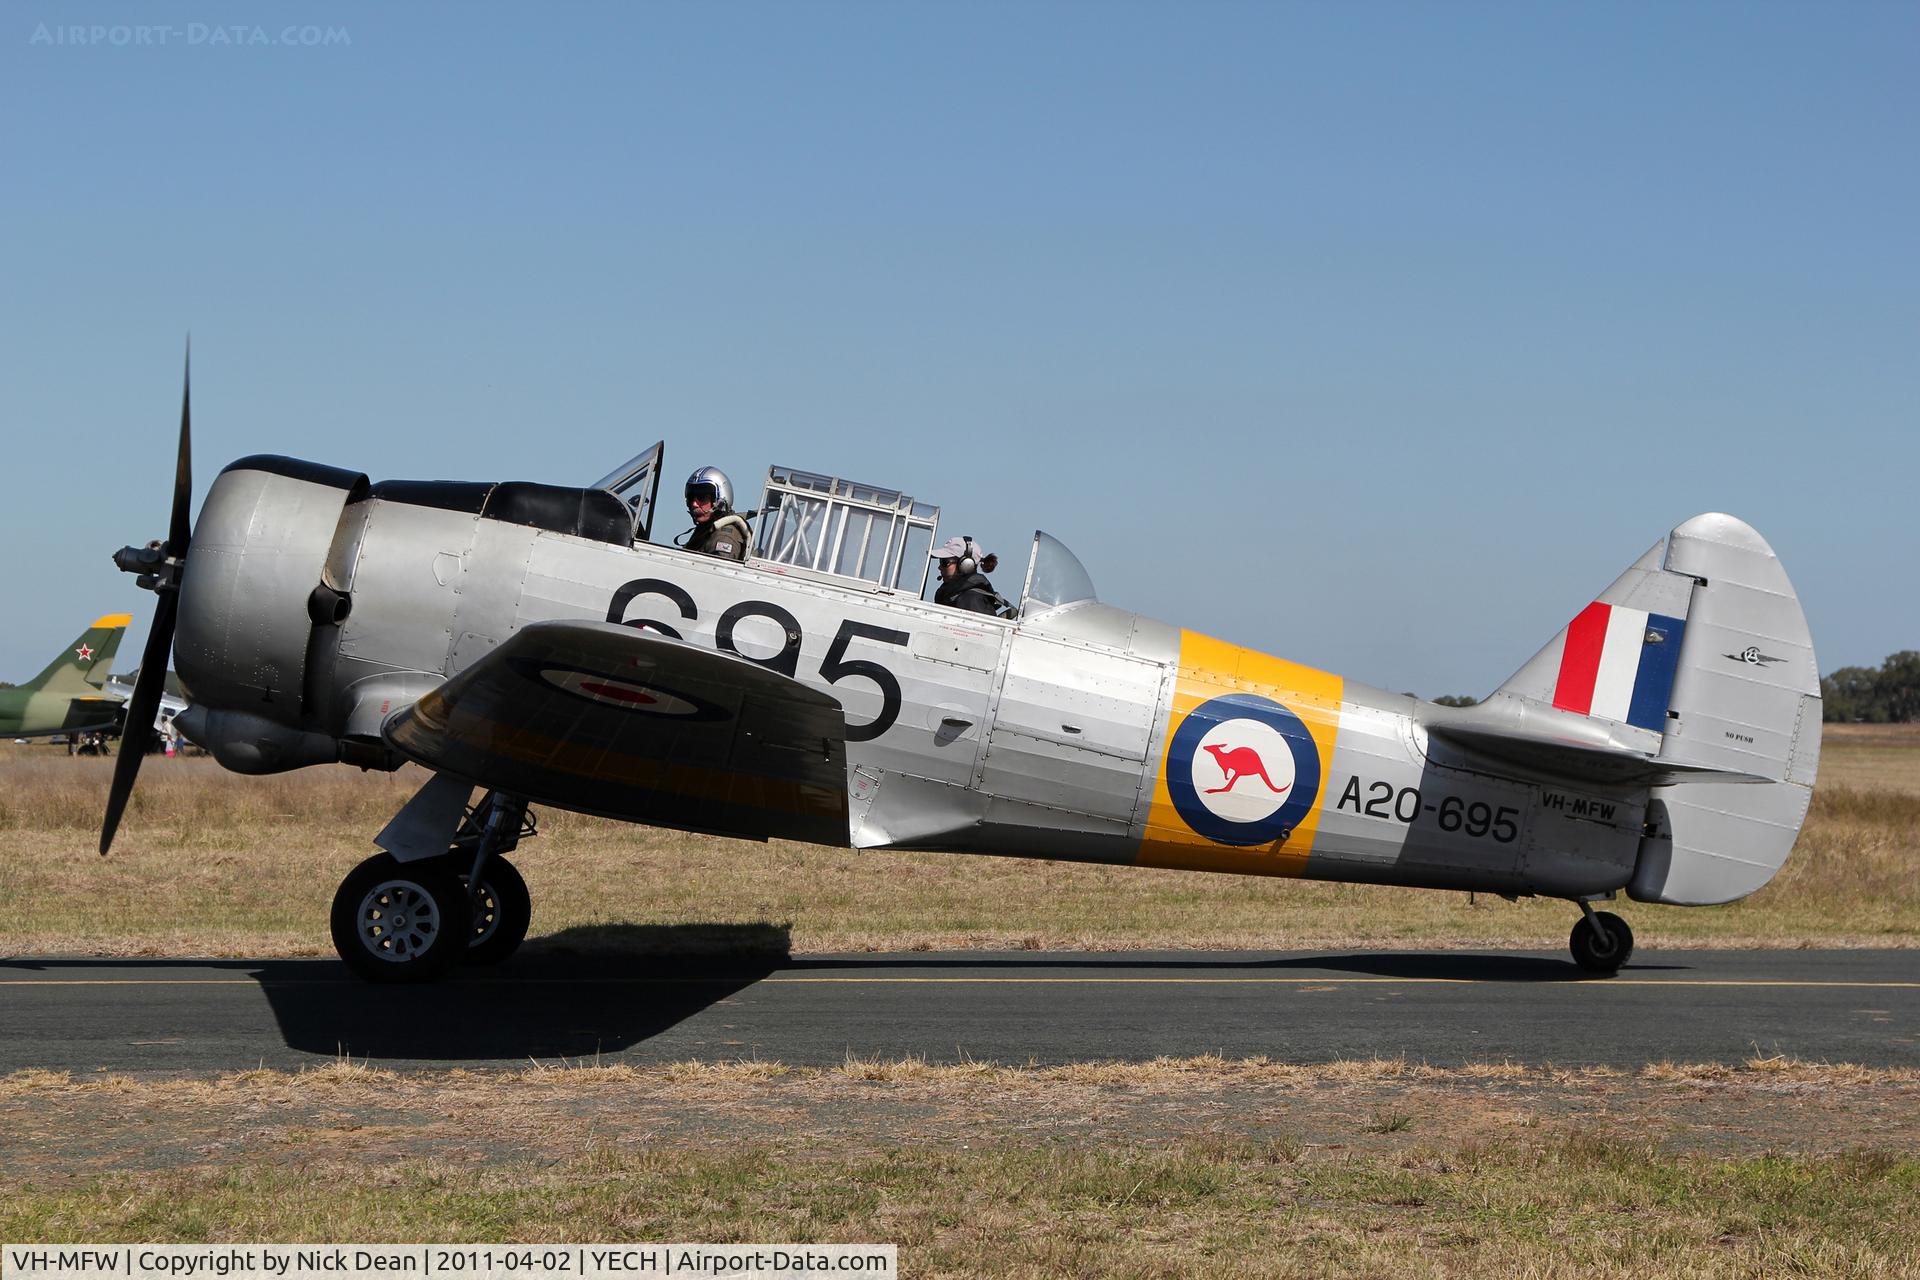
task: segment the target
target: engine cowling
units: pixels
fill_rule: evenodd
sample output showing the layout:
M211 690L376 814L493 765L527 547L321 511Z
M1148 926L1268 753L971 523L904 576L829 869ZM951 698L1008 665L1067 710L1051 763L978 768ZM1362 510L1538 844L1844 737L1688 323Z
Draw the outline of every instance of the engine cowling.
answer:
M315 623L311 611L344 508L367 493L369 479L363 474L284 457L260 455L234 461L215 479L193 531L192 550L181 580L179 621L174 646L175 667L192 702L292 729L308 729L305 695L309 642ZM322 602L332 611L342 606L331 598Z

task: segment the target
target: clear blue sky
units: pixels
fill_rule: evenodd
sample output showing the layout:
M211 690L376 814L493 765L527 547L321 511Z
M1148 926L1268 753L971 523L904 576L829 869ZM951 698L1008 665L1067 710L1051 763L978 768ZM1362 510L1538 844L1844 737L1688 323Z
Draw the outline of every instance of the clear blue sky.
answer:
M1802 591L1825 671L1920 645L1914 510L1920 487L1920 7L1913 4L678 4L532 7L220 3L8 4L0 21L0 359L7 472L0 678L25 679L97 613L133 608L136 651L151 605L107 556L164 531L183 333L194 333L198 490L233 456L281 451L386 476L586 481L663 435L670 479L713 461L751 501L770 462L905 488L1017 563L1036 524L1076 548L1108 601L1398 690L1485 693L1670 526L1704 509L1740 514L1770 538ZM289 23L347 35L312 46Z

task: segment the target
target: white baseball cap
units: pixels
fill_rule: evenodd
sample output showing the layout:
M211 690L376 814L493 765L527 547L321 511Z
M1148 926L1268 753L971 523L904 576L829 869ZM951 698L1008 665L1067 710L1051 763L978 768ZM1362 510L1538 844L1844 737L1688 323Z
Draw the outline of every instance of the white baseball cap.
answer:
M976 543L970 547L967 539L960 537L953 537L931 551L930 558L937 559L959 559L971 556L977 559L984 558L984 554Z

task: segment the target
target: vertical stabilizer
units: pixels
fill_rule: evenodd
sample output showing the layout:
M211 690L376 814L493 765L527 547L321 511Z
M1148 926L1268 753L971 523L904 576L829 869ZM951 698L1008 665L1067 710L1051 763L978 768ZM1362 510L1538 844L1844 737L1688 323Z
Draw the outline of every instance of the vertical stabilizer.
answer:
M1550 723L1560 719L1569 735L1576 731L1565 717L1582 717L1594 738L1651 755L1659 750L1680 651L1686 630L1693 580L1662 565L1667 539L1650 548L1490 697L1489 702L1519 700Z
M62 693L80 697L97 697L112 667L112 662L131 617L127 614L112 614L98 619L31 681L21 687L38 692Z

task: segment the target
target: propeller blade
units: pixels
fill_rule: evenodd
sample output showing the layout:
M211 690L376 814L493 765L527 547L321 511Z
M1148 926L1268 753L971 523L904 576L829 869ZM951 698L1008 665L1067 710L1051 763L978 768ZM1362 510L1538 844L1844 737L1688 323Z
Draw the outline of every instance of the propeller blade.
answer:
M165 683L177 613L178 595L172 591L159 594L153 621L149 631L134 692L128 702L121 740L99 844L99 853L106 855L116 832L148 746Z
M185 556L190 542L191 453L190 442L190 343L189 339L183 376L183 394L174 490L167 549L169 554L176 557Z

